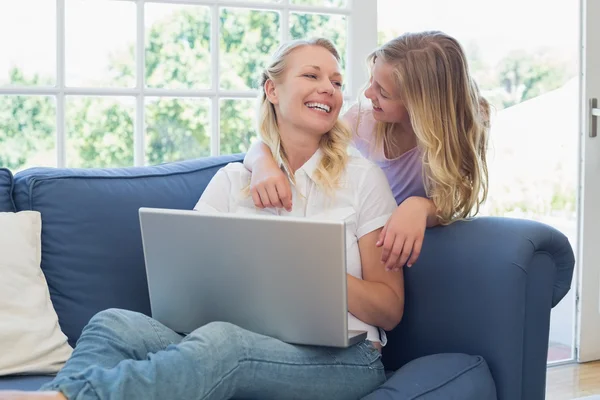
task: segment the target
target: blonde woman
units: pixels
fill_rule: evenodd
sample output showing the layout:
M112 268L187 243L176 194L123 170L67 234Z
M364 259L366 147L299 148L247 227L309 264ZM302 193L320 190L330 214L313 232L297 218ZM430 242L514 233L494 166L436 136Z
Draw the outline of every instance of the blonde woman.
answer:
M441 32L433 31L404 34L384 44L368 57L371 77L364 95L369 101L368 105L356 104L342 117L353 130L353 145L366 157L373 161L384 171L398 206L381 233L378 243L383 249L381 260L387 270L396 270L415 263L420 253L426 227L445 224L477 214L480 206L487 196L488 176L486 157L489 105L481 95L469 71L464 51L455 39ZM259 142L251 148L244 161L245 166L252 171L251 193L256 207L275 207L289 209L293 203L289 184L272 156L268 147Z
M385 379L380 350L386 341L385 332L398 324L403 316L404 293L402 273L393 273L392 277L379 266L381 251L375 244L383 226L397 205L384 175L378 167L365 159L346 153L352 134L338 119L342 104L341 79L338 51L327 39L296 41L280 47L263 76L259 128L262 139L275 156L293 185L292 194L295 205L289 214L311 218L345 219L347 228L347 277L349 316L349 329L368 331L367 340L346 349L292 345L227 323L217 322L200 327L185 338L145 315L123 310L106 310L94 316L84 330L71 358L55 379L43 388L47 393L0 393L0 399L145 399L218 399L241 398L280 399L359 399L379 386ZM201 212L255 213L252 199L247 192L251 174L239 163L224 166L212 179L195 208Z

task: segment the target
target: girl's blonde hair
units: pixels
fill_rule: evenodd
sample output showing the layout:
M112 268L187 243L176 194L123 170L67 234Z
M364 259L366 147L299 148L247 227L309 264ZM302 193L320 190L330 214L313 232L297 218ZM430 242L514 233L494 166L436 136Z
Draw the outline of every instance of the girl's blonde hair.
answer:
M457 40L439 31L429 31L417 33L406 33L386 43L374 51L367 59L371 67L377 58L394 66L394 78L407 111L420 148L423 153L424 179L428 196L434 201L441 224L445 224L477 214L480 206L487 198L488 186L488 171L486 157L490 107L486 99L482 97L476 84L470 75L464 51ZM378 146L384 145L389 149L393 148L395 124L378 122L375 135Z
M316 38L307 40L294 40L281 45L273 55L270 62L261 75L259 100L258 131L262 140L270 149L276 162L283 165L289 170L289 164L284 149L281 144L281 139L274 105L268 99L265 92L265 83L269 80L276 82L283 78L287 66L286 61L288 56L296 49L306 46L319 46L329 51L339 63L340 59L339 53L332 42L324 38ZM350 129L343 122L338 119L332 129L321 137L320 146L323 153L322 159L316 170L315 177L318 184L331 194L338 185L348 160L347 148L351 141L352 134ZM290 178L294 184L294 178L292 174Z

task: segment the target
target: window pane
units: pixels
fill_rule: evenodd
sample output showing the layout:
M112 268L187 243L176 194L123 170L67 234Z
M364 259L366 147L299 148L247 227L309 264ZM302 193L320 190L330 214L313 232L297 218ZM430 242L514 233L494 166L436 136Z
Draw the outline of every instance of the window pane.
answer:
M0 86L7 85L21 85L25 86L40 85L55 85L56 72L56 2L45 0L30 0L8 1L0 1Z
M235 100L230 99L226 100L222 100L220 106L220 154L231 154L247 152L251 144L257 138L256 125L256 109L257 105L256 100L252 99Z
M211 81L210 33L211 27L210 9L206 7L184 5L162 4L148 3L145 7L145 27L146 31L145 48L146 83L148 87L159 88L187 89L196 88L204 89L210 87Z
M210 101L205 99L148 98L146 104L146 163L150 165L162 163L202 157L210 155Z
M280 14L276 12L267 12L250 10L226 8L221 11L220 74L221 88L235 90L256 88L260 73L271 55L279 44L280 33L279 35Z
M67 157L67 166L88 168L123 167L133 165L135 99L131 97L104 97L68 96L66 100L67 128L66 137Z
M55 137L56 115L55 99L49 96L0 96L0 166L8 168L15 172L34 166L56 166Z
M66 60L66 86L121 87L135 87L135 68L136 10L134 2L99 0L66 0L65 8L66 14L66 26L65 30L66 44L65 54Z
M335 15L295 13L290 13L290 35L292 39L308 38L315 37L324 37L331 40L336 46L342 59L341 64L342 69L345 69L346 56L347 30L347 22L345 16Z
M291 0L291 4L294 4L307 6L316 6L337 7L347 7L347 0Z

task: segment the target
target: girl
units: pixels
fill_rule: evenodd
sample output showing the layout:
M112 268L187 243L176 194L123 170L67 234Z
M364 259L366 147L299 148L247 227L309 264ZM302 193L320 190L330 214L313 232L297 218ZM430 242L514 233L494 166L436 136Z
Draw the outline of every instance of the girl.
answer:
M262 77L259 125L261 137L295 186L292 192L294 206L289 214L281 210L280 214L311 218L344 219L347 228L348 329L367 331L367 340L346 349L293 345L222 322L209 323L184 337L145 315L124 310L106 310L94 316L84 330L71 358L53 381L44 387L47 393L0 393L0 399L65 399L76 400L99 399L223 399L236 398L287 399L359 399L377 388L385 379L380 350L386 341L385 330L393 329L402 319L404 300L403 277L401 273L388 274L377 264L382 252L375 244L382 228L397 205L382 170L363 158L346 154L352 132L337 119L343 102L338 52L327 39L309 41L295 41L280 47ZM194 208L202 212L256 213L249 191L250 173L241 163L234 163L223 168L213 178Z
M480 206L486 199L488 175L486 157L489 122L489 104L481 95L469 72L464 51L455 39L441 32L406 33L384 44L368 57L371 77L364 95L370 101L368 105L356 104L342 117L352 128L354 145L363 155L376 163L385 173L398 205L383 230L376 245L383 247L382 258L385 268L397 270L405 264L410 267L415 263L420 253L426 227L445 224L477 214ZM249 151L243 164L253 172L250 189L255 206L289 208L293 205L289 183L274 160L268 147L258 141Z

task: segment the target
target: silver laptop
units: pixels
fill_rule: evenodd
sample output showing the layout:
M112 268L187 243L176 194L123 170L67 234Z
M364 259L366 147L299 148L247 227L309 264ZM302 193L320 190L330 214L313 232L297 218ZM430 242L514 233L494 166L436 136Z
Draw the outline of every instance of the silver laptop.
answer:
M317 221L298 218L257 215L213 214L209 215L194 211L147 208L139 210L152 317L177 332L186 334L205 324L216 321L229 322L245 329L296 344L338 347L347 347L367 338L365 331L348 331L345 228L344 221Z

